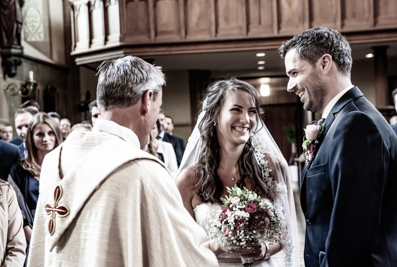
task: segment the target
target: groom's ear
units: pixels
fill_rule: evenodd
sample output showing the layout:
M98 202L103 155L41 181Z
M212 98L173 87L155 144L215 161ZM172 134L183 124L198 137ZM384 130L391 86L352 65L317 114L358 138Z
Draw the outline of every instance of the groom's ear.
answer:
M324 54L318 61L318 63L322 72L325 74L327 74L332 68L333 63L332 56L329 54Z

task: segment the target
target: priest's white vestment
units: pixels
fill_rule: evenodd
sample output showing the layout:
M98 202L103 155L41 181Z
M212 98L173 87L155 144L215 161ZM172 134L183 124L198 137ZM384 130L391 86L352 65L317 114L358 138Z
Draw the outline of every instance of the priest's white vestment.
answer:
M40 195L36 210L33 233L28 262L28 267L59 266L85 266L89 267L130 266L160 267L167 266L218 266L216 256L202 244L206 241L206 234L184 208L181 197L169 172L161 161L136 147L133 143L114 134L98 132L77 132L70 134L64 143L45 157L40 178Z

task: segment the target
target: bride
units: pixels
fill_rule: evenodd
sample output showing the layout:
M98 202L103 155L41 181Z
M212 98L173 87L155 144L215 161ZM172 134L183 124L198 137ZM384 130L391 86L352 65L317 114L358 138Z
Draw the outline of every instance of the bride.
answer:
M259 116L259 102L256 89L248 83L233 78L215 82L208 88L206 97L203 103L203 107L194 130L190 138L180 167L181 171L177 179L176 183L182 197L184 205L194 219L208 232L210 226L209 222L221 205L221 198L227 195L226 187L232 188L236 183L238 187L254 191L263 198L269 199L277 210L281 223L280 234L276 238L251 244L248 248L232 247L222 247L216 244L214 240L207 241L204 245L217 255L220 266L242 266L241 258L255 258L254 266L277 266L272 260L272 256L284 249L286 266L299 266L299 261L295 209L291 187L288 167L285 160L270 134Z

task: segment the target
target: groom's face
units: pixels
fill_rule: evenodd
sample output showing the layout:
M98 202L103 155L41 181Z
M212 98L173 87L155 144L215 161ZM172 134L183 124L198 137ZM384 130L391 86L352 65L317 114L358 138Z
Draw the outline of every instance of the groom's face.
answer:
M307 61L300 58L295 48L292 50L288 51L285 57L285 64L287 75L289 76L289 80L287 90L289 92L294 92L300 99L303 104L304 109L314 112L322 112L324 108L324 99L326 95L326 87L324 83L321 79L320 73L318 68L320 68L318 61L314 66Z

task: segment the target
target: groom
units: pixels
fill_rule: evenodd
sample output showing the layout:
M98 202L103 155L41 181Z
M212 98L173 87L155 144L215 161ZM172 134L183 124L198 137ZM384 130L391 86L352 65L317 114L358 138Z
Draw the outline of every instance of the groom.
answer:
M377 110L363 95L361 91L351 83L350 76L352 64L351 51L348 41L338 32L329 28L318 27L306 31L283 43L279 50L281 57L285 59L286 72L289 77L288 92L294 92L300 99L306 110L322 113L325 123L317 139L319 142L314 150L314 155L302 174L301 197L302 208L306 218L306 235L304 256L306 267L329 266L345 267L360 266L397 266L397 137L381 114Z

